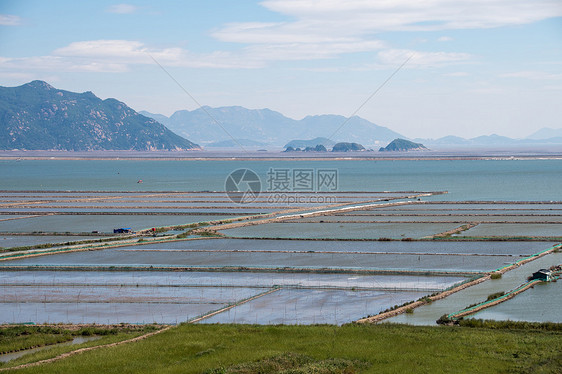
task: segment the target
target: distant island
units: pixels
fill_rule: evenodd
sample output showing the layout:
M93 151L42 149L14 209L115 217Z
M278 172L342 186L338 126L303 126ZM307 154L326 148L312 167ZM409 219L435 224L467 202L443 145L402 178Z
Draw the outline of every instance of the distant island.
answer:
M100 99L91 92L77 93L57 89L45 82L36 80L18 87L0 87L0 150L46 150L69 151L94 151L117 150L145 151L170 150L174 151L200 149L198 145L174 133L154 119L141 115L122 102L112 98L104 100Z
M339 142L334 144L330 152L345 152L364 151L366 150L364 146L358 143ZM284 152L328 152L328 150L323 144L319 144L315 146L307 146L303 148L299 147L287 146Z
M320 144L314 147L310 146L308 146L304 148L297 147L295 148L291 146L285 147L287 148L283 151L286 152L327 152L327 151L326 147Z
M389 144L385 147L381 147L378 152L399 152L414 151L418 151L429 150L423 144L419 143L415 143L411 141L399 138L395 139Z
M283 148L287 148L291 147L295 149L298 148L305 149L309 147L314 148L321 144L325 148L331 148L337 143L325 137L319 137L309 140L293 140L287 143Z
M366 150L364 146L358 143L339 142L341 143L339 143L335 144L332 149L332 152L343 152L360 151L364 151Z

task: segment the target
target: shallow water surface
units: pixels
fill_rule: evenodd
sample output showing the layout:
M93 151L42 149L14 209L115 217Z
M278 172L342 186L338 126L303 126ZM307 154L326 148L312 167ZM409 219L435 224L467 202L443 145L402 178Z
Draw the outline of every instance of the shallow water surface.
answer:
M444 299L436 301L432 303L415 309L413 314L402 314L387 320L384 322L404 323L416 325L435 325L435 321L444 314L450 314L461 310L473 304L485 301L490 294L497 292L507 292L514 289L527 281L527 277L537 270L562 263L562 253L551 253L512 270L504 274L501 279L495 280L489 280L453 294ZM555 293L550 292L548 297L557 298ZM552 287L549 291L555 290ZM522 295L517 295L515 299Z
M334 324L338 325L351 322L371 314L376 314L390 307L425 296L424 292L387 292L365 291L321 290L305 290L290 289L278 291L254 300L204 320L198 323L231 323L254 324Z
M97 286L158 286L181 287L187 286L212 287L262 287L285 286L311 288L339 287L344 288L367 288L405 290L413 289L418 290L440 290L467 279L463 277L447 276L388 275L317 274L313 273L279 273L225 272L183 272L139 271L134 272L104 271L87 272L79 271L18 271L16 278L14 272L0 271L0 286L51 286L52 288L70 286L82 287Z
M558 281L536 285L511 299L502 303L481 311L467 318L476 318L496 320L526 321L541 322L549 322L562 323L562 297L562 282Z
M68 232L79 233L97 231L105 233L112 233L115 228L127 227L135 230L168 225L179 225L212 220L217 220L229 218L233 216L208 215L111 215L47 215L43 216L0 222L0 232Z
M109 237L91 236L65 236L59 235L55 236L43 235L27 235L5 236L0 234L0 248L5 248L25 246L30 246L47 243L62 243L78 241L85 240L96 240L102 238L107 238Z
M534 236L557 237L562 237L562 224L536 224L532 223L526 224L519 224L483 223L474 227L459 234L462 236L474 236L478 237L497 236Z
M238 267L259 268L308 268L321 269L326 268L356 270L383 270L450 271L467 271L472 272L489 271L520 260L522 256L504 255L487 256L479 255L454 256L446 254L434 254L430 255L406 253L329 253L241 252L211 252L144 250L133 251L116 249L77 252L10 260L0 263L0 267L16 265L109 267L113 266L150 267Z
M249 226L225 230L220 231L227 235L237 237L280 238L315 238L348 239L406 238L419 238L436 234L456 228L460 224L450 223L362 223L310 223L306 224L294 223L269 223L263 225Z
M258 251L338 252L426 253L458 254L507 255L530 255L552 247L556 242L523 242L459 241L373 241L301 240L249 239L219 238L168 242L155 244L152 243L125 247L119 249L124 251L129 250L134 251L153 250L172 251L176 250L195 251Z
M56 323L90 324L94 323L99 324L137 323L144 324L156 323L169 324L180 323L225 306L227 304L190 304L146 303L142 302L134 303L78 303L74 302L62 303L31 303L0 303L0 315L3 323L23 323L30 322L51 324Z

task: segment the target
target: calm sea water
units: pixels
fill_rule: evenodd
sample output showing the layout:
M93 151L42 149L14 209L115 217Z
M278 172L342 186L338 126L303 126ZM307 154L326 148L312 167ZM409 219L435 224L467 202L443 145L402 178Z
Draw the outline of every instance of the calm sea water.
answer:
M77 161L63 160L9 160L0 162L0 190L64 190L191 191L221 191L225 189L225 181L230 172L242 168L248 168L256 172L262 181L262 189L268 189L268 170L319 169L336 169L338 173L338 190L343 191L396 191L400 190L449 191L448 195L432 198L443 200L562 200L560 189L562 182L562 160L433 160L411 161L335 160L316 161L268 160L252 161L237 160L229 161L164 161L142 160L136 161L114 160L81 160Z

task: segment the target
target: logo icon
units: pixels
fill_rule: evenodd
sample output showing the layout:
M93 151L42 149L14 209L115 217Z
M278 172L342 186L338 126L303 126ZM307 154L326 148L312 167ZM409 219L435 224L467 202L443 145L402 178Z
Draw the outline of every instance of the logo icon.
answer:
M246 204L255 201L261 192L261 181L258 175L253 171L249 169L237 169L229 174L225 182L225 190L230 200L235 203L240 204Z

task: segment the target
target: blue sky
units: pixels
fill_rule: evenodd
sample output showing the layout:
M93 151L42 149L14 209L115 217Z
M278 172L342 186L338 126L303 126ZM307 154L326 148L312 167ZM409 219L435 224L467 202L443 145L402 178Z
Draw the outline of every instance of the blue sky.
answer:
M101 98L115 97L136 109L169 115L180 109L196 109L196 105L161 69L150 57L154 58L203 105L216 106L240 105L249 108L270 108L296 119L315 114L351 115L409 57L408 63L356 114L410 137L441 137L449 134L470 137L495 133L512 137L524 137L543 127L562 128L562 2L558 0L391 0L370 0L160 1L20 1L0 0L0 86L16 86L35 79L45 80L57 88L80 92L92 91Z

